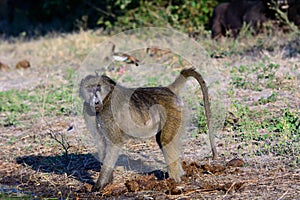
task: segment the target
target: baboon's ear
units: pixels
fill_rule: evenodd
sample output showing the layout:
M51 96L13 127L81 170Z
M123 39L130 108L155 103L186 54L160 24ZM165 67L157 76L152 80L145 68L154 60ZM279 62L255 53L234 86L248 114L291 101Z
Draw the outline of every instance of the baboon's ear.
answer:
M88 75L81 80L81 85L84 87L86 87L86 83L95 76L89 75Z
M116 82L107 76L106 75L102 75L102 79L104 83L110 86L113 86L113 88L116 84Z
M95 76L91 75L89 75L87 76L81 80L80 87L80 89L79 94L82 99L84 99L85 102L89 102L90 97L97 88L100 81L100 77Z
M86 77L82 79L81 84L81 86L87 88L92 87L98 83L99 81L100 83L100 77L92 75L87 75Z

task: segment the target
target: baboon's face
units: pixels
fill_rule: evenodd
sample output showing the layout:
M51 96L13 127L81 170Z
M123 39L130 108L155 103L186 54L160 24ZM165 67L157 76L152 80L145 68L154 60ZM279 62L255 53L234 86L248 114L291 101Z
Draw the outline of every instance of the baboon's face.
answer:
M104 99L112 89L113 89L116 84L113 80L106 76L97 76L89 75L83 79L81 83L80 95L84 100L85 102L89 104L92 110L95 111L100 110L102 107L102 103Z

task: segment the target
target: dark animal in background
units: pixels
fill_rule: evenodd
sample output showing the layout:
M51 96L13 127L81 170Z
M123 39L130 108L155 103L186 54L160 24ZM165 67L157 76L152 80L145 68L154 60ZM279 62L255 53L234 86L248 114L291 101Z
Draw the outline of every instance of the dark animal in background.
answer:
M240 30L243 25L243 17L248 8L252 6L258 1L236 0L232 0L231 2L223 3L222 3L215 7L212 18L211 19L211 31L212 31L211 35L213 39L217 39L223 36L228 36L226 35L232 36L236 38L237 37Z
M300 0L296 1L296 0L292 1L289 1L288 14L288 19L292 22L297 26L300 28Z
M243 17L243 21L251 26L257 33L260 32L261 29L264 22L265 23L268 19L268 18L267 14L268 10L266 6L263 2L258 2L249 8L245 13Z
M238 36L239 32L243 25L243 17L246 11L256 3L257 3L257 1L237 0L232 0L229 4L227 9L225 13L225 20L227 31L228 33L229 31L229 35L234 37L235 38Z
M257 33L261 32L263 23L267 22L268 20L272 20L276 19L276 11L272 8L275 2L283 12L288 12L289 19L296 24L300 24L299 13L299 5L300 1L292 0L279 0L275 1L269 0L233 0L227 3L222 3L215 7L211 21L211 36L213 39L217 39L223 36L232 36L236 38L238 34L244 23L249 24L255 31Z
M277 19L276 12L274 9L275 5L273 4L276 3L278 8L283 12L288 14L287 15L289 20L299 27L300 27L300 1L298 0L279 0L272 2L274 1L268 0L262 0L264 1L260 2L249 9L245 14L244 18L245 22L250 24L254 29L254 30L259 31L261 28L263 23L269 20L275 20Z
M228 8L229 4L230 3L222 3L215 7L211 20L211 35L213 39L217 39L221 37L226 35L226 31L227 29L225 19L225 14Z
M278 4L282 11L286 11L286 8L287 2L283 1L274 1L274 2L270 0L263 0L257 2L249 7L246 11L243 17L243 21L247 24L249 24L256 32L257 33L262 32L262 28L263 24L269 20L275 20L276 18L276 11L271 7L275 7L274 3Z

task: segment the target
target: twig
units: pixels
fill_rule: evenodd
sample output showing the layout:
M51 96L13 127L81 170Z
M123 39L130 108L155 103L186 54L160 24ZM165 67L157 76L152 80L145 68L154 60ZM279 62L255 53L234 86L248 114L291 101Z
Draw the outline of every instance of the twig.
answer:
M197 189L196 190L185 193L183 194L186 196L187 196L191 194L196 193L200 195L203 200L207 199L201 194L201 190Z
M60 132L54 133L54 132L51 128L49 132L51 138L58 142L63 148L65 152L65 155L68 156L68 151L71 147L70 143L66 140L65 135ZM58 138L59 137L61 138Z
M222 197L225 198L229 192L234 186L236 183L237 182L233 182L229 188L226 192L224 196Z
M40 176L45 179L46 179L46 181L52 185L54 187L56 187L56 185L53 181L48 178L48 176L44 175ZM36 182L37 182L37 181L36 180Z
M283 199L283 198L288 192L288 190L278 199L279 200Z

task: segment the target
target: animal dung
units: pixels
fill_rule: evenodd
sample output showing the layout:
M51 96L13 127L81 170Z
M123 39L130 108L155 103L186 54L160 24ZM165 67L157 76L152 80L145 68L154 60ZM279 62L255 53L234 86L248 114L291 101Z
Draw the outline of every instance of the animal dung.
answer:
M30 62L29 61L24 59L24 60L19 61L16 65L16 68L19 69L26 69L30 67Z
M0 63L0 71L4 71L3 72L11 70L9 69L11 68L7 65L1 62Z
M236 167L242 167L246 164L245 163L242 159L236 158L235 158L231 160L227 163L227 166Z

